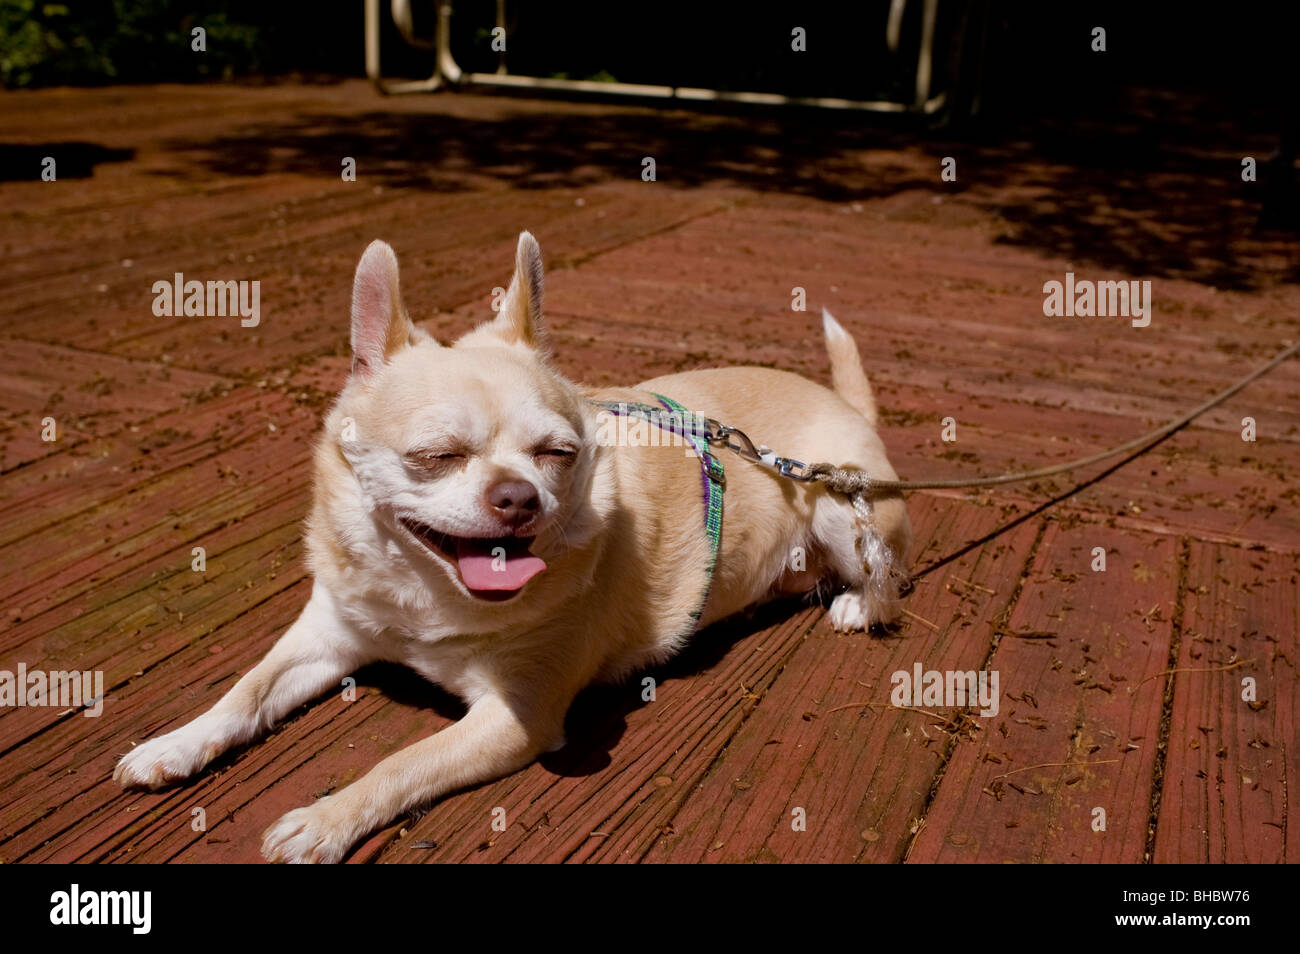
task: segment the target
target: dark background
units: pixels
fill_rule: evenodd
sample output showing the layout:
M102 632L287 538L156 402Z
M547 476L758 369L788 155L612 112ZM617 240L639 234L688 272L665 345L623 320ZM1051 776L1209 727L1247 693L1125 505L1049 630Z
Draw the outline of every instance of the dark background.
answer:
M983 117L1104 110L1117 106L1126 90L1137 87L1203 92L1240 114L1294 115L1296 12L1294 3L1050 2L1035 0L961 0L942 3L936 89L960 72L965 88L978 84ZM779 4L661 0L648 4L585 0L512 0L508 5L509 68L516 73L860 98L905 96L910 86L921 3L908 4L902 51L891 55L883 43L888 0L842 3ZM216 0L99 0L53 4L30 0L0 0L0 83L10 87L171 81L260 80L288 77L323 80L364 74L362 0ZM495 0L458 0L453 21L454 53L466 70L491 71L497 63L489 47ZM389 75L428 76L431 56L401 44L384 1L384 68ZM415 2L417 32L431 34L433 2ZM1092 26L1107 27L1107 53L1094 56L1087 43ZM808 55L790 51L790 29L797 25L808 30ZM188 40L195 25L209 34L206 55L192 55ZM975 57L969 37L985 36L984 57Z

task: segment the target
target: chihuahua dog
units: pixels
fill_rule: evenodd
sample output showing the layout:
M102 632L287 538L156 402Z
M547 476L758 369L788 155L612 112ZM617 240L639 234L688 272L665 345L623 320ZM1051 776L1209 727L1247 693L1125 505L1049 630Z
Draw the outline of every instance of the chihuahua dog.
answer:
M553 366L542 311L542 260L537 242L525 231L518 241L515 271L497 315L446 347L412 324L400 298L397 259L379 240L368 246L356 270L351 309L352 371L329 414L315 453L315 491L307 538L314 588L303 612L263 659L208 711L182 727L138 746L120 761L114 777L125 786L155 789L191 776L225 751L250 741L298 706L326 692L367 662L403 663L465 700L467 712L457 723L387 758L348 787L285 815L263 835L262 854L275 862L337 862L365 835L448 792L501 777L562 746L565 715L577 692L597 680L616 680L672 657L695 629L782 595L835 592L828 615L837 631L859 630L897 618L910 538L907 508L899 495L857 501L733 455L709 469L707 448L659 440L605 440L610 406L667 406L660 394L688 411L734 426L804 461L827 460L895 479L876 429L876 405L853 340L827 312L822 318L835 391L786 372L750 366L666 375L627 389L587 389L569 382ZM721 531L709 519L710 479L722 501Z

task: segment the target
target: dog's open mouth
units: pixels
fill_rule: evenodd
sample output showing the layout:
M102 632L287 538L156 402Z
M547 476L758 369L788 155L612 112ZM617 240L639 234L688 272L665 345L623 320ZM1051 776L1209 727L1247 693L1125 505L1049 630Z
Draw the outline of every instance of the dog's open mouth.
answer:
M401 524L427 548L456 567L463 584L476 597L487 600L503 600L511 598L532 578L548 568L544 561L529 551L535 538L510 536L489 538L460 537L445 533L413 520L402 518Z

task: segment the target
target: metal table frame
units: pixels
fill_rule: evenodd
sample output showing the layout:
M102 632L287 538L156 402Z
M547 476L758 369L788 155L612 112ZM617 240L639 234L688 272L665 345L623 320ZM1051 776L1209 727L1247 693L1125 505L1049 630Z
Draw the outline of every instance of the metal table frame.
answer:
M464 72L457 64L450 49L451 0L437 0L437 18L433 41L414 36L411 0L390 0L391 15L404 41L413 47L434 50L434 70L428 79L413 81L386 81L382 76L380 60L381 0L365 0L365 43L367 76L382 94L398 94L477 86L684 101L696 103L737 103L777 106L795 106L880 113L915 112L931 116L945 106L946 92L931 95L931 87L938 0L910 0L922 4L921 44L918 51L913 102L869 101L827 97L792 97L774 93L722 91L714 89L560 79L511 74L506 70L504 52L495 73ZM909 0L892 0L886 27L887 46L895 53L899 47L903 14ZM497 0L497 27L505 28L505 0Z

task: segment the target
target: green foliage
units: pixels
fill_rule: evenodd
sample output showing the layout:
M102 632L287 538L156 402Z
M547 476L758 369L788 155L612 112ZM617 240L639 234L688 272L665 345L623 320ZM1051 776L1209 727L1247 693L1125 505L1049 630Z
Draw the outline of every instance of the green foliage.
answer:
M192 0L102 0L80 3L43 3L38 0L0 0L0 84L7 87L114 82L145 82L223 77L260 70L264 59L264 30L248 22L256 11L254 4L233 2L208 4L206 12L198 12ZM192 50L192 30L198 26L206 30L206 52Z

